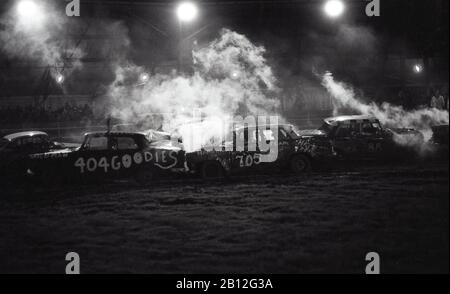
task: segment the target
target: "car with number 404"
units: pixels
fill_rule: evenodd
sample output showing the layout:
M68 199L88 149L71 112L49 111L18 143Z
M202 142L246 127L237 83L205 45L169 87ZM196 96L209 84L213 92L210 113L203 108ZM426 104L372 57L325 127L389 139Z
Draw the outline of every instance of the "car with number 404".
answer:
M184 151L169 140L148 141L144 133L120 132L97 132L86 134L82 145L76 149L64 149L56 151L33 154L29 155L28 166L28 171L31 176L49 184L67 182L78 180L100 180L106 178L133 178L140 183L150 183L155 175L171 172L184 169Z

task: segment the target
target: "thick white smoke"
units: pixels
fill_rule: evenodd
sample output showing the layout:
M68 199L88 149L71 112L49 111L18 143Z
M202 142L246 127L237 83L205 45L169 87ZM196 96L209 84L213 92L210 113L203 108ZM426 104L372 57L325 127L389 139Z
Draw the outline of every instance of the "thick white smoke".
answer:
M423 135L426 142L432 137L432 126L449 124L449 115L448 111L431 108L422 108L410 111L405 110L402 106L395 105L385 102L380 105L374 102L368 103L361 102L356 95L352 87L342 82L335 81L332 74L328 72L322 76L322 84L328 91L334 100L334 115L338 115L341 108L351 108L359 114L371 115L379 119L382 124L390 128L411 128L419 130ZM397 139L398 143L406 145L411 145L418 142L399 137Z
M234 115L263 115L275 113L279 103L275 96L278 90L275 85L276 80L263 55L266 50L262 47L252 44L245 36L229 30L225 29L220 32L219 38L210 43L205 47L193 51L194 73L189 75L169 74L159 74L151 76L145 84L139 84L139 76L145 71L141 67L131 64L118 64L116 70L116 78L109 88L108 97L112 105L111 114L128 122L135 122L150 114L159 113L162 117L162 129L169 132L178 131L183 138L186 149L191 150L197 149L229 125ZM197 113L196 120L202 117L203 123L197 125L195 130L181 126L193 120ZM202 133L203 142L188 142L192 132ZM148 125L154 128L159 126L155 125Z
M77 46L76 42L64 36L68 33L68 17L64 14L64 10L55 8L51 1L20 1L16 3L0 18L0 50L4 51L8 56L34 62L46 66L50 66L54 69L51 73L54 75L65 66L64 58L68 57L76 62L71 62L70 67L72 70L81 65L79 58L83 56L82 50Z

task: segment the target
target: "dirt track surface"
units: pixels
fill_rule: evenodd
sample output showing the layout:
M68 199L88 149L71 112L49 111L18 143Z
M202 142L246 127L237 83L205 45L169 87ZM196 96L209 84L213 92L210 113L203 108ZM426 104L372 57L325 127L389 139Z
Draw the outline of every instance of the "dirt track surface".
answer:
M159 183L155 186L139 187L129 183L114 183L43 192L30 195L3 191L0 201L0 272L39 273L64 273L66 252L75 251L81 256L81 273L364 273L366 252L376 251L381 255L381 273L449 273L449 192L448 165L444 165L385 167L371 167L316 173L306 176L282 176L264 175L233 179L229 182L204 183L194 180Z

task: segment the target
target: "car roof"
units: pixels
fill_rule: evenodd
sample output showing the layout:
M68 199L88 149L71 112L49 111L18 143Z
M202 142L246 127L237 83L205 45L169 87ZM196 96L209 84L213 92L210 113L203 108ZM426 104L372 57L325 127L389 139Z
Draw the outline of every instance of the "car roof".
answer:
M5 139L9 141L11 141L21 137L29 137L41 135L46 136L48 136L48 134L44 132L38 131L26 131L24 132L20 132L7 135L3 137Z
M164 135L171 135L171 133L163 131L160 131L152 129L148 129L141 132L142 133L146 133L144 134L150 133L154 133Z
M110 132L106 131L101 131L103 132L91 132L85 133L85 136L107 136L105 135L112 136L145 136L145 134L141 132L122 132L114 131Z
M368 115L351 115L347 116L344 116L330 117L323 120L328 124L333 125L335 125L342 122L358 121L361 122L365 121L374 122L378 122L378 120L376 117Z
M259 128L268 129L272 127L287 127L289 128L294 126L290 124L263 124L256 126L257 125L245 126L239 126L235 128L235 131L241 130L247 128L252 129Z

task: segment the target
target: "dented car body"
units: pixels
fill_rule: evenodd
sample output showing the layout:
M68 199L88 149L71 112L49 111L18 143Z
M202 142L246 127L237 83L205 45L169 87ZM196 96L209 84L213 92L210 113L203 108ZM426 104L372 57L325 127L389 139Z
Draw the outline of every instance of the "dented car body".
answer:
M415 130L406 128L398 129L391 129L383 128L379 120L371 116L359 115L357 116L343 116L328 118L324 119L323 125L317 130L310 131L306 130L299 132L303 136L321 136L328 139L332 146L338 160L355 161L380 160L389 160L395 157L402 156L412 156L414 153L413 147L424 142L423 134Z
M187 158L188 166L204 177L210 175L219 176L245 170L256 170L264 168L275 168L288 169L295 173L302 173L309 170L317 164L345 161L386 160L402 156L412 156L414 152L412 143L423 142L423 137L421 133L411 129L397 129L393 130L383 128L379 120L372 116L341 116L324 119L323 125L319 129L298 131L291 125L281 124L275 127L271 126L245 127L233 131L233 140L213 148L204 148L200 151L188 153ZM276 159L268 162L263 162L260 158L271 151L259 147L265 143L272 140L276 141L277 145L272 145L269 149L276 147ZM251 151L247 148L252 140L256 142L256 148ZM243 148L239 148L238 137L245 137Z
M186 159L188 167L198 173L204 178L212 178L240 172L264 170L277 168L288 169L296 173L301 173L309 170L314 162L327 160L333 157L332 147L327 139L323 137L305 136L300 136L292 125L284 124L277 125L245 126L233 130L229 140L218 146L211 146L195 152L186 153Z
M0 174L2 180L10 179L24 175L26 172L26 167L24 163L30 154L46 152L63 149L64 145L60 143L51 141L49 136L47 133L39 131L24 131L26 132L21 132L10 134L0 138Z

